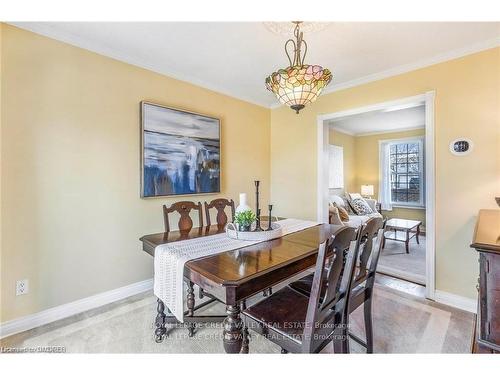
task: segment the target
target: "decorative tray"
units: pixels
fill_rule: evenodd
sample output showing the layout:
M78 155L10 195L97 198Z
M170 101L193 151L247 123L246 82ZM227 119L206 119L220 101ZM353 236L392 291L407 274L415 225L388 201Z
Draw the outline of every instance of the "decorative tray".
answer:
M254 231L255 227L255 224L253 224L250 231L238 231L236 224L232 223L228 223L226 226L226 234L231 238L240 240L251 241L267 241L284 236L283 235L282 227L277 223L273 222L271 230L264 229L261 231Z

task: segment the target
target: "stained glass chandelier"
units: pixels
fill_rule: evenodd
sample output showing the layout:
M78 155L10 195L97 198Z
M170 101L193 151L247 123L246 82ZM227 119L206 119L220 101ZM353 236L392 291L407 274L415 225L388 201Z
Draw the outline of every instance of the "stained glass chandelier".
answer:
M289 39L285 44L285 52L288 58L290 65L286 68L280 69L266 78L266 88L275 94L279 101L299 113L306 105L315 101L320 94L323 88L329 84L332 78L332 74L329 70L318 65L310 65L304 64L305 57L307 52L307 44L300 29L301 22L294 21L295 27L294 32L295 40ZM293 61L288 50L289 46L293 46Z

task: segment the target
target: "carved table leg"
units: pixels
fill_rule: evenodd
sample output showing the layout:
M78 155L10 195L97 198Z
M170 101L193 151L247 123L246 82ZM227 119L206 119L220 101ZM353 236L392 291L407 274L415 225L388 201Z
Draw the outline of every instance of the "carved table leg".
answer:
M239 351L243 354L248 354L249 352L249 334L248 329L244 324L243 328L242 337L242 344L241 351Z
M155 330L155 341L160 344L163 340L163 339L166 334L166 326L165 328L166 320L166 316L164 312L165 306L163 302L158 298L157 301L157 314L155 322L156 329Z
M194 292L194 284L191 282L189 282L188 285L187 301L188 315L191 318L194 314L195 297ZM190 322L189 324L188 322L188 333L189 337L190 337L194 336L195 326L195 324Z
M227 316L224 321L223 326L224 327L223 334L223 343L226 353L240 353L242 346L243 338L242 325L242 321L240 317L240 309L238 305L229 305L225 307Z
M418 245L419 243L420 227L420 225L421 224L417 225L416 236L416 241Z
M242 344L241 353L244 354L248 354L249 352L249 335L248 328L244 323L243 325L242 340ZM241 304L241 309L242 311L246 309L246 300L243 300Z

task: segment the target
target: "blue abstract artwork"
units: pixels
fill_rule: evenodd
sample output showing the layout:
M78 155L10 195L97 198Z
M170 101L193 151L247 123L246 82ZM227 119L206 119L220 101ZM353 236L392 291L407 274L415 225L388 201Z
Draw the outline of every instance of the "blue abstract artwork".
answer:
M220 192L220 123L219 119L169 108L152 103L142 102L142 197L149 197L193 194L214 193Z

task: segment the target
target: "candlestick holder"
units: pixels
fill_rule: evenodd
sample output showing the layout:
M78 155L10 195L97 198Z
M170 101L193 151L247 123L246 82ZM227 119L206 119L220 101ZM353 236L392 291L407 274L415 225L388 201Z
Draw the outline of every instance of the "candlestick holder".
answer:
M260 216L261 210L260 207L257 211L256 220L256 226L254 231L258 232L264 230L261 227L261 221Z
M260 222L261 222L260 217L259 198L259 188L260 182L261 181L258 180L254 181L256 190L256 226L255 231L262 231L261 225Z
M271 231L272 229L272 211L273 205L269 204L268 207L269 211L268 226L267 231Z

